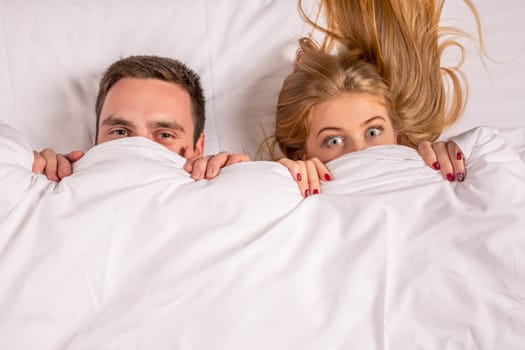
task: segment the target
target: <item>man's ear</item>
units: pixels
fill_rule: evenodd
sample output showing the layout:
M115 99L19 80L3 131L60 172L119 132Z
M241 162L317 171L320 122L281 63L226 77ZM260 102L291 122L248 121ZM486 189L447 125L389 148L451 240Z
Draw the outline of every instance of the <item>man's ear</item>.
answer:
M205 141L205 137L204 133L201 133L196 143L194 148L195 152L195 156L201 157L204 153Z

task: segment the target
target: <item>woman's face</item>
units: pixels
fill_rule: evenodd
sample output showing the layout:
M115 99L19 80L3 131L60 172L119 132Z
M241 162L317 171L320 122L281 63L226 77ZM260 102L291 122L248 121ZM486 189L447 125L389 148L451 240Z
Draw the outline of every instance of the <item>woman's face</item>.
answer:
M345 94L332 98L316 106L312 111L310 132L306 141L305 153L303 159L308 159L316 157L325 163L347 153L358 151L371 146L393 144L397 144L397 134L388 115L387 110L376 96L366 93L345 93Z

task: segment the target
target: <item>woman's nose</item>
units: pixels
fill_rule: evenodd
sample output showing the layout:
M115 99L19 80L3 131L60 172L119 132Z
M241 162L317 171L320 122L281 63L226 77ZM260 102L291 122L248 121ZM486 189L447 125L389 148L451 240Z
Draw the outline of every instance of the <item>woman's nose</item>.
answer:
M365 143L362 139L358 138L352 138L347 140L348 148L348 153L354 152L362 150L366 148L366 144Z

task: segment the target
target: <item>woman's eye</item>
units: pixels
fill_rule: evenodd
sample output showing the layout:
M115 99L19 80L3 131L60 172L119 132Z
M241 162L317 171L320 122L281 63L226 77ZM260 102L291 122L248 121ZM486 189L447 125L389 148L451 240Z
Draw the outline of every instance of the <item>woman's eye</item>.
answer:
M343 144L344 142L344 137L340 136L331 136L327 138L326 138L324 142L325 146L330 147L331 147Z
M365 135L367 137L374 137L379 136L382 132L382 128L380 127L372 127L368 129L367 128Z

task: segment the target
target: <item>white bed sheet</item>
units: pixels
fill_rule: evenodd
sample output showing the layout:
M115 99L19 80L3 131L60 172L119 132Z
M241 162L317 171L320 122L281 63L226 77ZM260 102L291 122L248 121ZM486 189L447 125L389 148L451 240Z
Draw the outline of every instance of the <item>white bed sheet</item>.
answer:
M74 174L57 184L30 172L31 149L21 135L4 125L0 130L0 192L9 194L0 201L0 349L229 349L523 349L525 335L525 130L499 131L487 128L474 130L457 138L466 155L468 176L464 183L449 183L422 162L413 149L400 146L381 146L350 154L328 164L335 178L324 185L322 194L302 199L286 168L271 162L243 163L226 168L216 180L195 182L180 169L183 159L147 139L131 138L105 143L92 148L75 166Z

